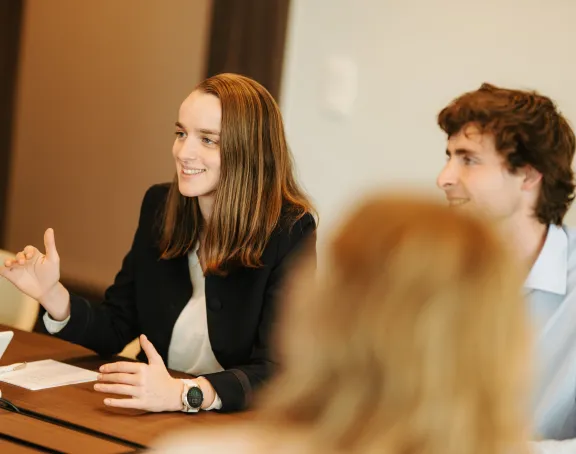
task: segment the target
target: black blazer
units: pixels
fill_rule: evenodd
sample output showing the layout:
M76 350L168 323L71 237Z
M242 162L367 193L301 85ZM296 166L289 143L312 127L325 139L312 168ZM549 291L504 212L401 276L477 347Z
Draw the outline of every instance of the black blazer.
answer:
M141 209L139 223L132 245L113 284L106 290L104 303L94 304L76 295L71 295L71 317L69 323L56 336L93 350L102 355L116 354L140 334L146 334L166 363L173 328L178 317L192 295L192 291L187 256L169 260L161 260L158 246L160 213L165 204L169 184L152 186L145 195ZM207 275L205 283L208 331L214 355L225 371L205 375L222 400L222 411L232 411L245 408L250 402L252 391L261 385L271 374L273 365L269 345L269 335L273 321L278 290L286 273L289 257L310 239L311 253L315 254L315 220L309 213L291 227L280 224L272 234L261 258L263 266L256 269L239 267L230 271L227 276ZM138 358L145 362L145 354L141 352Z

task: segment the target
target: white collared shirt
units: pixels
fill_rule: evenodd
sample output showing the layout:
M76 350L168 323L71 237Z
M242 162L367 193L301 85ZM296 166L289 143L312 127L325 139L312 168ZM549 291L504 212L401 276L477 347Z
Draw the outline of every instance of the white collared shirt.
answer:
M525 283L525 288L527 300L535 327L536 365L536 377L534 395L534 419L537 438L563 440L576 437L576 231L567 228L550 225L544 245Z
M205 279L197 253L198 246L188 254L188 260L193 293L189 301L180 314L174 326L168 352L168 362L169 368L197 376L209 373L219 372L224 370L213 353L208 332L205 290Z

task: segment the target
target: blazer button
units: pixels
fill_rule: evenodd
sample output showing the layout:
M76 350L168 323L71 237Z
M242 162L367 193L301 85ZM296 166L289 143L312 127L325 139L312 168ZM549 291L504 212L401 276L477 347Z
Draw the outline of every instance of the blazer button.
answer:
M222 308L222 304L219 298L211 298L207 301L207 305L210 310L215 311L220 311Z

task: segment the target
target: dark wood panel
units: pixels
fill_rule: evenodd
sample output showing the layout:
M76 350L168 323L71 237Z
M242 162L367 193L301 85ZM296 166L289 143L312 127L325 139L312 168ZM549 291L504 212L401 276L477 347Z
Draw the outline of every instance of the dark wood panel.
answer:
M235 72L251 77L265 86L275 98L279 101L286 35L290 0L213 0L207 70L207 77L224 72Z
M16 83L23 4L23 0L0 1L0 248L4 247L5 237L5 227L7 196L11 158L14 100L15 102Z

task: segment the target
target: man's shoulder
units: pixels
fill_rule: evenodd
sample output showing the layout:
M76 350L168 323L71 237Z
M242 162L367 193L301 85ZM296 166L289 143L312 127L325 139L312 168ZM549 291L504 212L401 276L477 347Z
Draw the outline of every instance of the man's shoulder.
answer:
M566 237L566 246L565 257L567 269L567 295L569 295L573 298L576 297L576 228L564 225L561 228ZM562 251L558 251L560 252L565 253Z
M567 225L563 225L561 228L565 234L567 239L567 257L569 261L569 266L571 263L573 260L576 267L576 228Z

